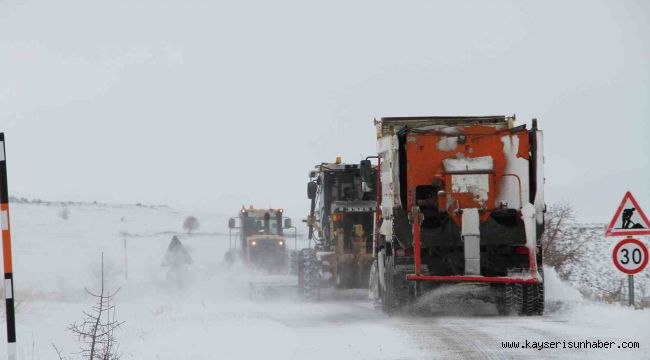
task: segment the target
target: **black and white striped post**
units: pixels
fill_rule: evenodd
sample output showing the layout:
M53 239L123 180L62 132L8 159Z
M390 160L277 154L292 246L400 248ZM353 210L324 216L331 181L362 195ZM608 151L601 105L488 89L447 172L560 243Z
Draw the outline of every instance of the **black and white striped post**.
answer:
M6 321L8 346L7 348L8 360L16 360L16 339L15 314L13 276L12 263L10 226L9 211L9 199L7 181L6 157L4 133L0 133L0 218L2 233L2 242L4 273L4 282L6 305Z

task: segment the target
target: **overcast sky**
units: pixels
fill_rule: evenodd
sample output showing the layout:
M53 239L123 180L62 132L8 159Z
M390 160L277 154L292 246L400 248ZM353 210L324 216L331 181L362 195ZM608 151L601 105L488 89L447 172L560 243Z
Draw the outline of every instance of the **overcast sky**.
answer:
M375 152L373 117L407 115L465 115L516 114L520 124L536 116L545 132L547 202L571 200L581 220L607 222L628 188L650 212L650 1L322 1L318 3L305 1L16 1L0 0L0 129L6 133L10 192L15 195L52 199L163 203L182 208L234 213L242 203L288 208L288 214L299 220L307 213L306 185L308 170L320 161L332 161L339 155L351 163Z

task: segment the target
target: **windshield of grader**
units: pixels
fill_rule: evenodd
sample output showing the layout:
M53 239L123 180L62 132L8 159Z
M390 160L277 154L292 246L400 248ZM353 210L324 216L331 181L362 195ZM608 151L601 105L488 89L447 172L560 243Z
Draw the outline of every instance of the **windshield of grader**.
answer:
M246 236L255 235L261 235L265 234L265 226L264 215L260 214L259 216L248 216L245 220L244 230ZM269 223L269 235L282 235L281 230L281 225L278 220L276 216L270 216Z
M362 191L362 180L359 170L355 171L349 171L333 172L329 174L329 188L331 196L331 201L362 201L375 200L375 188L371 191L367 192Z

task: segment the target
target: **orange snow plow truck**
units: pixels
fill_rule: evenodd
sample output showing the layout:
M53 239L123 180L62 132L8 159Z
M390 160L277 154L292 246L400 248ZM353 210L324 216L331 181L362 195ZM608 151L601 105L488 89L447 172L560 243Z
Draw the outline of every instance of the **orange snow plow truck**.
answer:
M532 122L532 130L525 125L515 126L515 116L451 117L431 117L389 117L376 121L380 180L373 184L371 178L363 179L367 186L377 186L379 191L374 241L374 262L372 266L370 282L371 295L381 302L382 309L389 314L412 303L420 296L445 284L471 283L488 287L487 296L502 314L541 315L544 309L544 288L540 238L544 229L544 212L542 132L538 130L536 118ZM361 166L371 166L366 160Z

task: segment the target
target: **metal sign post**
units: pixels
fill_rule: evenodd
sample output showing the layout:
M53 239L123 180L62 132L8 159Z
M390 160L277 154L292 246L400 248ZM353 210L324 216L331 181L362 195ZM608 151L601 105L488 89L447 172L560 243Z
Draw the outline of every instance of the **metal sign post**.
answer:
M629 306L632 307L633 307L635 303L634 296L634 275L630 274L628 276L629 297Z
M12 264L11 241L9 210L9 199L7 181L6 154L4 140L4 133L0 133L0 218L2 233L2 244L4 271L4 286L5 292L6 314L7 338L8 343L7 352L9 360L16 360L16 338L15 315L13 273Z
M124 256L124 260L125 276L125 280L128 281L128 267L127 248L127 235L126 232L123 236L123 240Z

